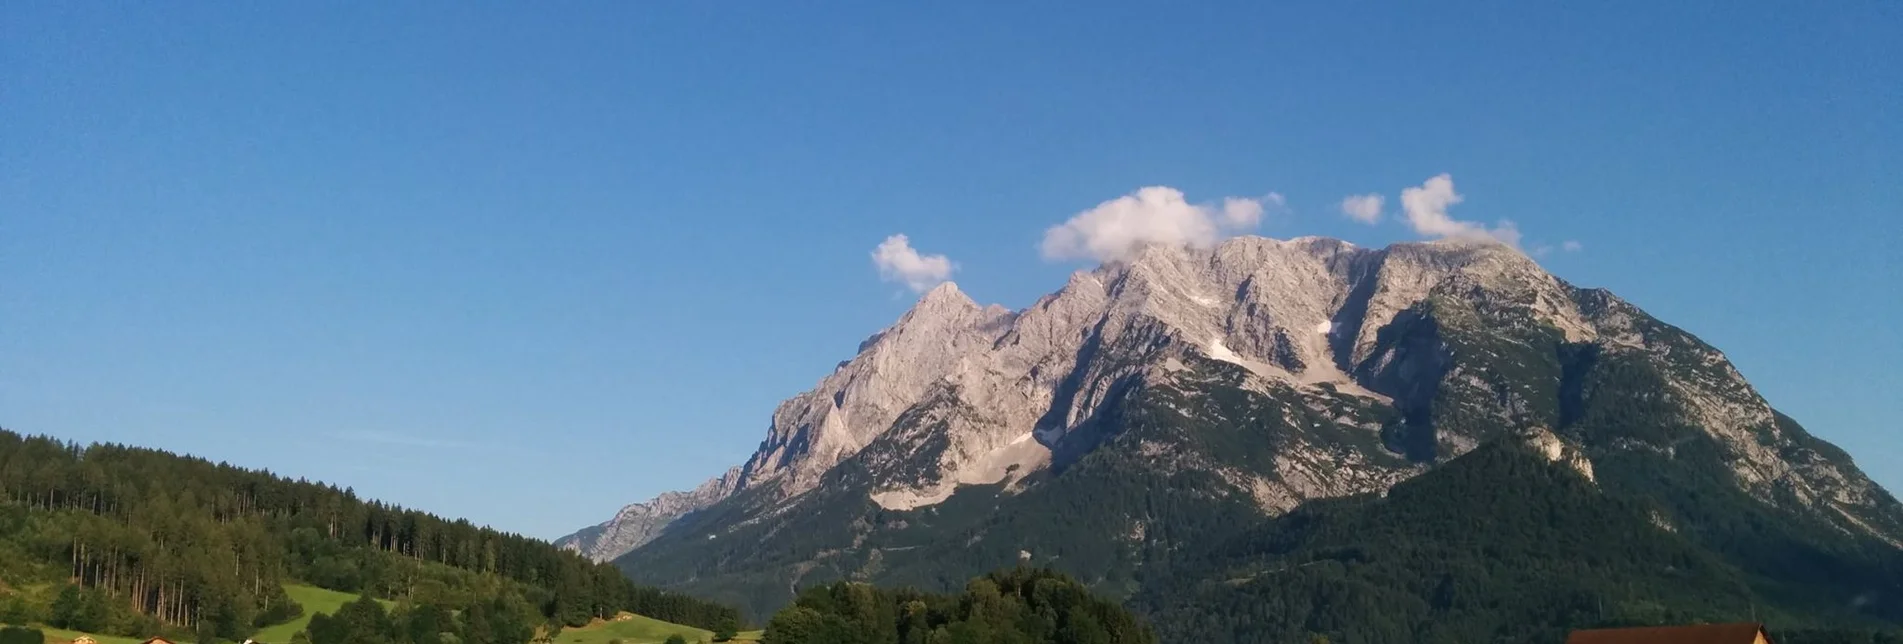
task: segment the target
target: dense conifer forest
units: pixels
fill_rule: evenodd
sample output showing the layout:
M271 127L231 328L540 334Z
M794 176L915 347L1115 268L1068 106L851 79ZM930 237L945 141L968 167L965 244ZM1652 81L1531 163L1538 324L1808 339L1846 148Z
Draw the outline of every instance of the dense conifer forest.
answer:
M475 641L513 642L522 628L580 624L624 611L708 629L731 628L739 619L734 608L634 584L612 566L593 563L539 540L361 498L351 490L156 450L108 444L81 445L0 430L0 624L42 622L78 630L142 636L163 632L239 640L262 626L291 620L302 610L282 590L287 580L492 619L497 625Z
M764 636L766 644L1155 644L1156 638L1150 628L1113 601L1093 596L1085 586L1055 571L1020 567L971 580L960 594L933 594L910 589L888 590L860 583L842 582L810 588L800 594L793 604L778 612L769 623Z
M1175 574L1134 597L1131 603L1157 622L1164 637L1215 643L1328 640L1339 642L1560 642L1575 628L1757 621L1768 623L1781 642L1840 643L1902 641L1883 598L1893 587L1863 586L1871 595L1862 603L1799 602L1776 593L1786 581L1765 578L1659 523L1659 511L1647 502L1604 494L1590 480L1515 443L1495 443L1478 449L1434 471L1395 486L1389 493L1311 503L1179 562ZM1812 597L1828 597L1829 588L1806 587Z

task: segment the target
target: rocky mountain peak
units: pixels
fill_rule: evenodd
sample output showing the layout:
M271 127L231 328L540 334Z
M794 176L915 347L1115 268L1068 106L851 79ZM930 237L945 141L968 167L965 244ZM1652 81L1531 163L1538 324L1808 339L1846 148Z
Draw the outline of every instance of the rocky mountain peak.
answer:
M1665 385L1689 425L1703 428L1730 450L1734 472L1757 494L1788 493L1845 503L1847 521L1875 524L1896 518L1868 508L1879 492L1855 471L1793 447L1765 404L1717 352L1604 292L1584 291L1557 279L1517 249L1485 240L1450 240L1365 249L1334 239L1240 237L1206 248L1150 245L1120 261L1073 273L1062 288L1020 311L980 306L951 282L940 284L808 391L787 399L774 410L765 440L743 467L700 488L663 510L623 510L637 528L614 531L612 521L575 535L608 545L581 550L606 559L658 532L641 522L685 515L747 489L754 513L795 505L843 462L855 461L854 495L892 512L941 504L963 486L991 485L1014 491L1033 474L1054 469L1105 441L1103 423L1128 423L1112 414L1139 390L1193 424L1280 427L1287 433L1233 439L1273 446L1273 453L1244 460L1159 438L1143 452L1156 468L1206 471L1246 494L1265 513L1282 512L1308 499L1375 491L1517 428L1534 449L1593 478L1591 452L1563 432L1567 391L1566 369L1590 369L1593 354L1660 364L1673 376ZM1253 408L1217 412L1211 389L1257 397Z
M803 492L838 461L851 456L951 374L963 369L971 353L991 344L1003 330L1001 324L1013 315L999 306L982 308L950 281L929 290L894 324L862 344L858 355L841 365L814 389L782 403L774 413L769 436L745 467L743 486L778 485L781 496Z
M967 295L953 282L947 280L924 293L905 317L925 316L978 308L978 304Z
M1427 245L1406 251L1434 270L1389 268L1383 273L1372 271L1387 251L1366 250L1338 240L1313 237L1285 240L1240 236L1205 249L1152 243L1123 260L1073 274L1065 287L1021 311L979 306L954 283L945 282L927 292L891 326L862 343L856 356L840 365L813 389L784 401L774 412L769 433L732 488L763 488L769 498L789 498L809 490L834 465L857 454L920 404L947 405L911 420L934 424L932 448L913 452L928 473L922 481L893 481L878 499L892 507L912 507L944 498L960 485L992 482L1032 472L1050 460L1049 448L1114 398L1118 384L1145 371L1141 364L1106 360L1107 356L1167 342L1171 349L1241 366L1260 379L1306 386L1322 383L1379 399L1350 378L1331 339L1341 325L1358 322L1369 280L1404 283L1383 292L1394 310L1410 305L1449 272L1480 260L1488 249ZM1393 314L1377 305L1369 314ZM1437 258L1457 251L1464 259Z

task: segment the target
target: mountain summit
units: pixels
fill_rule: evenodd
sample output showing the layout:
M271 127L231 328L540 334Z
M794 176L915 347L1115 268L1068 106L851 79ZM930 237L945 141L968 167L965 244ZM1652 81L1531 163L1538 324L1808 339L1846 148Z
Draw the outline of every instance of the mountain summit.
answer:
M872 336L813 389L779 404L765 439L748 463L689 492L665 494L558 542L598 560L618 559L638 579L712 593L757 607L777 606L796 585L836 578L865 578L933 585L1023 558L1059 566L1099 584L1137 588L1140 568L1174 550L1212 544L1232 526L1282 515L1308 500L1378 493L1492 441L1516 437L1588 474L1603 490L1652 503L1657 526L1701 532L1714 495L1881 554L1903 545L1903 507L1861 473L1845 454L1772 409L1717 350L1602 290L1578 288L1554 277L1518 250L1488 241L1450 240L1367 249L1334 239L1243 237L1208 248L1151 245L1125 260L1073 274L1064 287L1020 311L980 306L948 282L932 290L892 326Z

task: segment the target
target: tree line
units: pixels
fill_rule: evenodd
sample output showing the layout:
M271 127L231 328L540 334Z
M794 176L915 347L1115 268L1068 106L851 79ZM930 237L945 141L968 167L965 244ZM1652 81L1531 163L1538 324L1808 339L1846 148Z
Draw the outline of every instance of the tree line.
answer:
M262 625L289 620L301 609L284 594L283 583L294 579L330 589L458 607L503 596L517 596L549 623L577 625L625 611L708 629L738 622L738 612L727 606L634 584L612 566L593 562L539 540L358 497L353 490L150 449L111 444L85 445L0 430L0 578L70 582L60 601L0 598L0 621L9 621L7 613L35 613L44 620L112 621L124 631L147 633L166 628L239 639ZM53 615L60 602L89 609Z

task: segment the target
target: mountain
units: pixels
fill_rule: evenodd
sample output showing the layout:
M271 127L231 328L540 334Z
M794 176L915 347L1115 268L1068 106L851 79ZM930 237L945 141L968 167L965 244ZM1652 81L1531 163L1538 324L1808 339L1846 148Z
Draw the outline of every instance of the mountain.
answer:
M1248 237L1204 249L1152 245L1125 261L1074 274L1063 288L1021 311L979 306L951 284L940 285L810 390L781 403L757 452L743 466L687 494L666 495L563 542L600 560L613 559L638 580L721 598L760 614L788 602L799 587L845 578L949 589L986 570L1021 560L1065 570L1098 589L1126 597L1178 581L1217 547L1318 500L1378 495L1488 444L1542 434L1541 449L1576 455L1597 494L1644 509L1648 525L1683 538L1739 571L1756 593L1793 606L1839 600L1880 621L1896 614L1903 506L1859 471L1848 456L1771 408L1716 349L1605 291L1564 283L1515 249L1485 241L1454 240L1365 249L1327 238L1276 240Z

